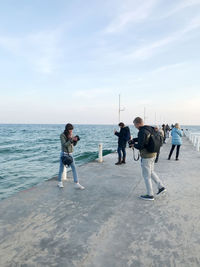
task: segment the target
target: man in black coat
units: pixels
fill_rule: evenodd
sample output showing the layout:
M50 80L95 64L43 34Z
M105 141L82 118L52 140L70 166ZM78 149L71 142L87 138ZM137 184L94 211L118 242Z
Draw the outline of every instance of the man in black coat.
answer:
M154 130L154 128L150 126L146 125L144 125L142 118L138 117L136 117L133 122L135 127L139 130L138 134L138 138L134 138L132 143L133 143L134 148L140 150L142 174L145 182L147 193L146 195L141 195L140 197L145 200L150 200L150 201L154 200L154 195L153 191L152 180L154 181L158 188L158 192L157 195L158 195L165 192L166 190L162 182L154 170L154 164L156 156L157 153L153 152L149 152L148 147L149 142L151 134L153 134Z
M131 138L130 134L130 130L129 127L125 126L126 125L122 122L120 122L118 126L120 127L120 131L119 132L115 131L114 133L117 137L118 135L118 150L117 148L118 156L118 162L114 164L118 165L125 164L126 162L126 147L127 143L130 139ZM123 153L123 157L122 159L122 155Z

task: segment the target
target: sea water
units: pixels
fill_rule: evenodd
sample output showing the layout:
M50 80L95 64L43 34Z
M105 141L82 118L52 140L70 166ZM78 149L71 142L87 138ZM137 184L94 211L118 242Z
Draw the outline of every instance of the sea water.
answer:
M59 167L59 157L61 149L60 140L60 135L64 129L64 125L25 125L1 124L0 127L0 199L6 198L21 190L23 190L31 187L57 176ZM103 155L109 154L116 150L117 146L117 138L113 132L115 128L118 129L117 126L105 125L75 125L74 134L80 136L80 140L74 150L75 164L80 165L96 159L98 156L98 147L99 143L103 143ZM134 129L132 125L132 132Z
M19 191L24 190L57 176L59 167L60 143L60 135L64 129L64 125L26 125L0 124L0 199L6 198L14 194ZM74 154L76 164L80 165L96 159L98 156L98 147L99 143L103 143L103 154L105 155L111 153L117 149L117 138L113 133L114 128L118 129L117 126L105 125L75 125L74 134L80 136L80 140L75 148ZM186 126L183 128L187 128L192 131L200 131L200 126ZM133 126L130 127L132 136L136 136L137 132Z

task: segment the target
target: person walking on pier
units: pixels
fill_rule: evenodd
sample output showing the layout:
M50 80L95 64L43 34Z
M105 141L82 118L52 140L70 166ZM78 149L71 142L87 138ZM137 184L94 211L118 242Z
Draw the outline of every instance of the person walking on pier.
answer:
M166 125L164 123L162 126L162 129L164 133L164 139L163 143L166 144Z
M163 130L159 128L160 127L156 125L154 128L155 131L158 132L159 136L160 134L161 142L161 146L162 146L164 138L164 134ZM155 163L157 163L159 158L160 152L160 147L157 152L156 159L155 158Z
M176 160L180 160L179 159L180 146L182 145L182 139L181 137L183 136L183 132L182 132L178 123L176 123L174 128L173 128L171 132L172 140L172 145L168 158L168 160L170 160L172 155L175 148L176 147L177 147L176 150Z
M133 122L135 127L139 130L138 134L138 138L135 138L131 141L133 146L137 149L140 150L141 160L141 164L142 172L146 187L147 193L146 195L141 195L140 198L146 200L150 200L150 201L154 200L154 195L152 185L152 180L157 184L158 190L157 195L158 195L166 191L166 189L157 174L155 173L154 168L154 164L156 156L156 152L149 152L149 147L151 135L155 134L154 133L154 128L146 125L144 125L143 119L139 117L136 117Z
M168 124L166 126L166 138L169 138L169 134L171 129L170 128Z
M118 150L117 148L118 156L118 162L114 164L116 165L119 165L127 163L126 162L126 147L127 143L130 139L131 138L130 131L129 127L125 126L126 125L122 122L120 122L118 126L120 127L120 131L118 133L115 129L114 133L117 137L118 135ZM122 159L122 155L123 153L123 157Z
M63 188L64 186L62 181L62 177L64 170L66 167L63 163L62 157L66 155L70 156L72 160L72 163L68 166L70 166L72 170L75 187L77 189L82 189L80 190L86 189L79 183L78 178L75 162L73 156L72 152L73 154L74 147L77 143L80 140L78 136L73 136L73 130L74 128L72 124L68 123L65 127L65 131L60 135L61 145L60 165L59 169L58 182L58 187Z

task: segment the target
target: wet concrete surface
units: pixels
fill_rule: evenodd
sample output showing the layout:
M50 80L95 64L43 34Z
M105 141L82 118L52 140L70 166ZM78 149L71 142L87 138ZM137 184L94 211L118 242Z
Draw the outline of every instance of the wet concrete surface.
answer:
M184 142L180 152L180 161L166 160L170 149L170 140L162 149L159 162L156 166L156 170L166 186L168 193L155 198L155 202L148 202L139 199L140 194L146 193L139 162L133 162L132 151L128 149L127 165L115 166L117 154L111 154L104 157L104 163L92 162L78 168L80 181L87 189L80 191L75 189L71 178L66 181L64 189L59 189L55 180L48 181L30 190L21 192L10 198L0 202L0 267L14 266L24 266L87 267L160 267L183 266L187 267L200 266L200 163L200 153L195 151L191 144L184 137ZM154 188L155 194L158 189Z

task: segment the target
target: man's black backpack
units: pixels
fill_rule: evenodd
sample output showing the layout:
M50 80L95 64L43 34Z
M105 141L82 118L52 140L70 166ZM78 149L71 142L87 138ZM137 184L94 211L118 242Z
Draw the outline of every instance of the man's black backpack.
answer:
M154 129L153 127L151 132L149 131L150 134L147 146L146 147L147 151L151 153L155 153L159 152L160 148L161 147L163 143L163 139L159 132L154 130Z

